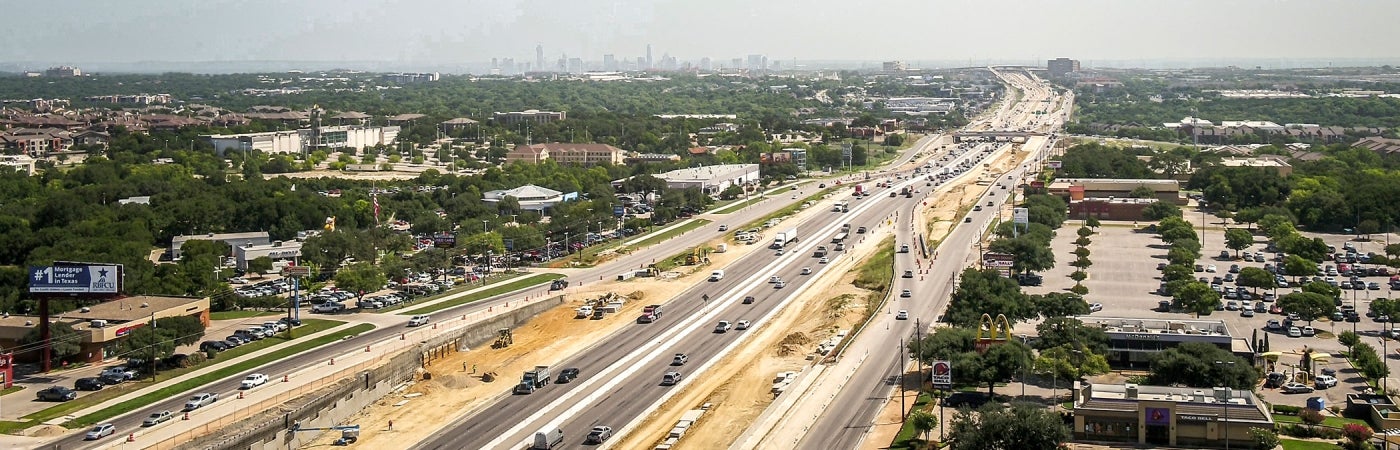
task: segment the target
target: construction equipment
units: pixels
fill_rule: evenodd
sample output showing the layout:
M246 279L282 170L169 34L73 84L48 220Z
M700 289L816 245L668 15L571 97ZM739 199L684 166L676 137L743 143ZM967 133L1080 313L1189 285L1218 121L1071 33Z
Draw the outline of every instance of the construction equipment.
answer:
M685 265L695 265L703 263L708 264L710 261L708 257L709 253L708 248L699 247L695 247L690 254L686 256Z
M498 331L498 338L492 346L492 348L505 348L513 344L513 334L511 328L500 328Z
M335 441L335 445L340 446L344 446L357 442L360 432L360 425L354 425L325 427L303 428L298 422L293 424L291 431L294 433L298 432L311 431L339 430L341 433L341 437Z

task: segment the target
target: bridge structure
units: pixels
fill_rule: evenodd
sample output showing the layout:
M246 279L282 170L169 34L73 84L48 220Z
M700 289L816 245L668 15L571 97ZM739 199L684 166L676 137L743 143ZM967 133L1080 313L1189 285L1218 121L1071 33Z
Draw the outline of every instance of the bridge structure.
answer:
M1015 131L960 131L953 134L954 143L995 141L1002 142L1025 142L1030 136L1045 136L1046 133L1037 132Z

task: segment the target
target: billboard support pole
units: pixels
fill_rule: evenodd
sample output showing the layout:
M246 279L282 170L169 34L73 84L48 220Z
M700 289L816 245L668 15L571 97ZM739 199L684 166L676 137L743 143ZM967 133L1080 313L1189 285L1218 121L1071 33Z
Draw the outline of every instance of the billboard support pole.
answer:
M48 373L52 369L51 364L51 333L49 316L51 311L49 309L50 305L49 298L46 296L39 298L39 309L40 321L39 326L42 345L41 350L41 373Z

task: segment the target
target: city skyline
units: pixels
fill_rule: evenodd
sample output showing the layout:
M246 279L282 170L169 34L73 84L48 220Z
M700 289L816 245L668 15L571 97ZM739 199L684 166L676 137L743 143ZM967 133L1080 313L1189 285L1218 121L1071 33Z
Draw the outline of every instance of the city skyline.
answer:
M1284 0L1248 0L1223 4L1199 0L1133 2L1129 5L1109 0L1078 0L1074 9L1030 0L895 2L852 5L830 1L749 3L727 0L699 4L676 2L625 4L619 1L461 2L430 4L401 4L379 0L316 1L285 4L264 0L185 3L162 1L113 4L84 0L10 5L16 16L34 19L12 23L0 35L9 44L0 50L0 63L9 69L40 63L121 67L146 62L225 64L247 62L357 63L361 69L384 69L481 68L497 57L551 67L564 56L595 63L612 54L618 60L676 58L681 61L711 60L728 68L732 59L758 54L775 61L909 61L912 67L993 63L1033 63L1064 56L1111 66L1152 66L1168 60L1190 65L1232 64L1284 67L1346 61L1377 65L1397 59L1400 49L1384 43L1400 41L1400 32L1386 25L1386 18L1400 15L1400 4L1344 0L1299 15L1297 9L1314 5ZM868 19L852 20L852 9L869 10Z

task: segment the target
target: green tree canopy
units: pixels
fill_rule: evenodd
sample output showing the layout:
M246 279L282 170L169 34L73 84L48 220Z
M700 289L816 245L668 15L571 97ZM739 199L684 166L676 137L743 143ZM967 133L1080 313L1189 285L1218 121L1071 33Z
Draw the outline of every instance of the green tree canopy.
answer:
M1149 379L1155 385L1207 388L1219 386L1226 386L1236 389L1248 390L1253 388L1260 375L1250 362L1212 344L1201 342L1186 342L1158 353L1151 358ZM1215 364L1219 360L1223 364Z
M992 401L976 411L962 411L957 414L950 425L948 438L951 443L950 450L1054 450L1070 439L1070 430L1058 415L1040 405L1017 403L1006 409Z

